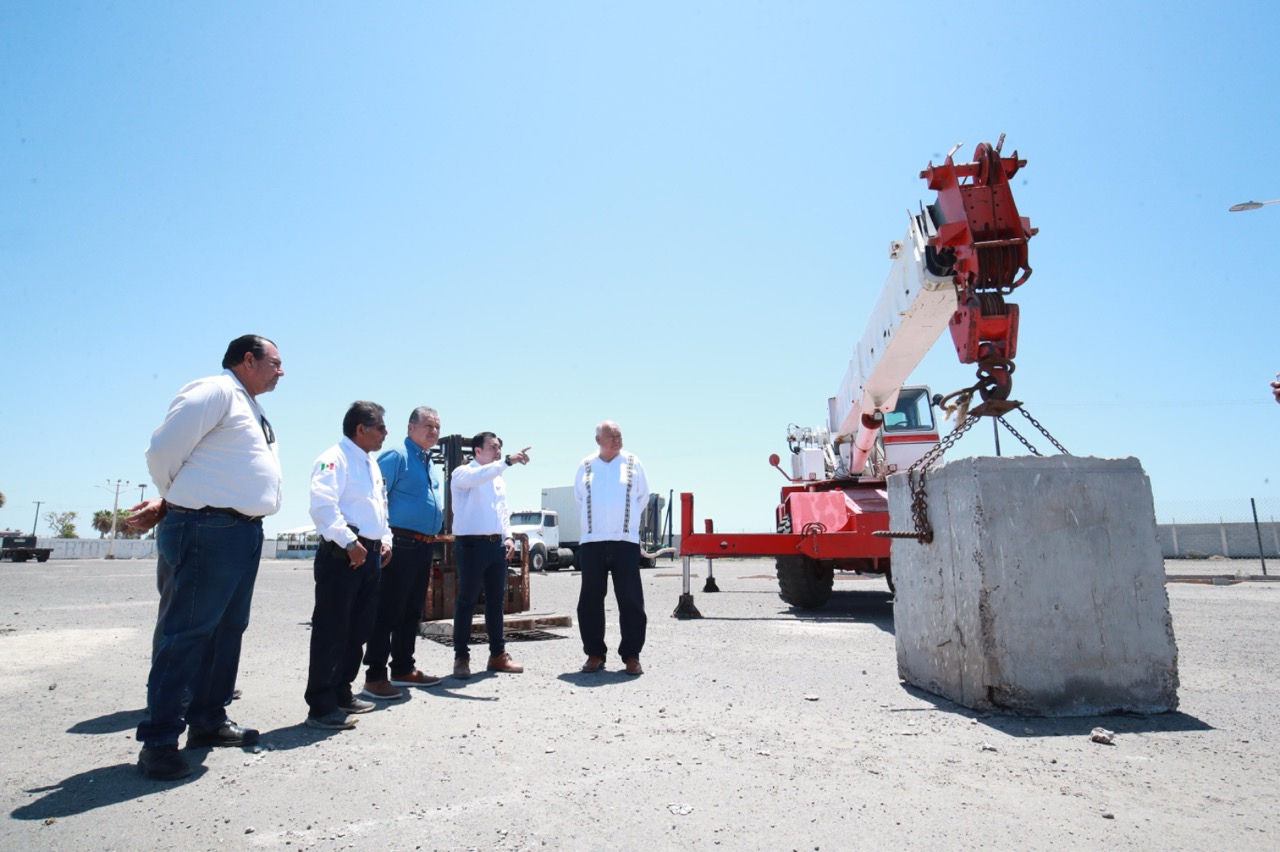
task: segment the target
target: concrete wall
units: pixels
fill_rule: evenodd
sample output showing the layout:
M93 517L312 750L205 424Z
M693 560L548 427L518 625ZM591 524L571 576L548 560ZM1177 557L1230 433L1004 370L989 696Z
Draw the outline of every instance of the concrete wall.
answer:
M1177 707L1177 660L1149 482L1137 460L1054 456L958 459L930 471L927 482L929 517L936 535L932 544L894 539L891 554L896 592L894 614L900 676L908 682L973 709L1047 716L1097 715L1116 711L1163 712ZM890 528L911 529L911 495L904 473L889 478Z
M109 541L102 539L67 539L42 537L38 539L38 547L52 547L51 559L101 559L107 554ZM154 539L117 539L114 543L114 558L122 559L139 558L152 559L156 557L155 543ZM263 558L277 558L277 540L269 539L264 542L263 551ZM281 541L279 559L284 557L284 543ZM314 557L314 551L306 552L306 558Z
M110 542L105 539L79 539L41 538L37 541L40 547L52 547L51 559L101 559L107 554ZM113 551L116 558L124 559L135 558L155 559L155 541L151 539L117 539L114 543Z
M1259 532L1262 540L1262 557L1280 557L1280 522L1261 522L1256 528L1252 522L1231 523L1159 524L1157 530L1163 556L1167 558L1202 558L1215 555L1233 558L1259 558Z

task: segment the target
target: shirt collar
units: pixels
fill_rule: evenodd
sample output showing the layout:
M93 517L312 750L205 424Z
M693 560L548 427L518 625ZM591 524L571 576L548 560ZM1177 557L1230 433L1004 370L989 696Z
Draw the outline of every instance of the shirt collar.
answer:
M346 454L368 459L371 455L356 445L352 439L344 435L339 444Z
M410 454L416 454L416 457L424 461L429 460L430 450L424 450L409 438L405 437L405 444L406 452Z

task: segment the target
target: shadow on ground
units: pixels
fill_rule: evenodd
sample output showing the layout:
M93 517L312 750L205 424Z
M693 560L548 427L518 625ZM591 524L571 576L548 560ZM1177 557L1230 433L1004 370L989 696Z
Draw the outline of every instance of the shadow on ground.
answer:
M745 616L715 616L714 595L699 597L695 603L704 620L731 621L771 621L813 623L834 623L869 624L890 634L894 633L893 616L893 597L888 591L848 591L836 590L825 605L816 609L802 609L785 605L773 615Z
M107 734L136 729L145 715L145 707L134 710L118 711L94 718L76 723L68 729L66 733L79 734Z
M208 770L201 764L207 751L188 751L183 753L193 770L191 775L175 781L159 781L147 778L141 774L134 763L125 763L92 769L69 777L60 782L24 791L31 794L44 794L38 799L11 812L12 819L32 821L67 817L165 791L198 780Z
M910 694L933 705L936 709L973 719L979 724L1013 737L1088 736L1094 728L1101 727L1118 734L1205 731L1215 730L1213 726L1193 716L1179 712L1154 714L1118 713L1094 716L1064 717L1033 717L976 711L914 686L903 683L902 688ZM927 712L932 708L920 708Z

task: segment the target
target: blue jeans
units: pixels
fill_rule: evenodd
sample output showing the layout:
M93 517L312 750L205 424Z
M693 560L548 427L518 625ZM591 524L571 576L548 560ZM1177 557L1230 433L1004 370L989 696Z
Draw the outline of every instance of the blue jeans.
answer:
M455 544L455 555L457 566L457 592L455 608L453 638L455 657L469 657L469 644L473 612L483 587L485 623L491 657L502 654L505 649L503 616L507 571L506 549L502 543L460 537Z
M383 567L380 579L378 607L374 628L365 650L364 663L367 667L366 681L388 680L388 659L390 659L390 672L394 677L409 674L417 668L414 655L434 552L434 544L395 534L391 561Z
M152 645L152 659L157 654L164 634L164 621L172 599L174 569L165 559L163 555L158 553L157 568L157 589L160 595L156 625L153 632Z
M351 703L352 695L351 685L359 671L365 643L372 632L377 609L381 559L378 543L362 540L368 551L365 561L353 569L345 550L338 545L322 540L314 561L315 601L311 625L309 670L305 696L310 716L319 718Z
M644 645L647 625L640 571L640 548L638 544L622 541L600 541L582 544L578 556L581 574L581 586L577 612L584 653L590 656L607 656L605 637L605 598L608 588L608 576L613 575L615 597L618 605L621 636L618 652L623 659L639 656Z
M243 633L248 626L251 603L263 542L261 521L247 521L204 510L189 512L169 511L157 529L158 559L173 570L169 600L163 609L159 640L153 644L153 658L147 686L147 714L137 730L137 739L147 747L175 744L187 725L195 729L214 729L226 721L225 704L229 702L236 682Z

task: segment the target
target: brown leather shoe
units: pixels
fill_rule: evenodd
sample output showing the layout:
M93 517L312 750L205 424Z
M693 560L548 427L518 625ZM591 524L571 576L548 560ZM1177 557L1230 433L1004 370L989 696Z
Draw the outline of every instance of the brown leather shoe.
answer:
M381 701L397 700L404 697L404 693L385 680L370 681L366 679L360 694L368 698Z
M460 679L469 679L471 675L471 671L469 665L469 657L456 657L453 672L454 677Z
M524 668L514 662L509 653L505 652L499 655L490 657L487 664L487 669L493 672L516 673L522 673Z
M441 679L424 673L419 670L415 669L408 674L394 675L390 676L390 683L392 686L415 687L428 687L437 685L441 683Z
M599 655L590 655L580 670L585 673L592 673L601 671L605 668L606 657Z
M639 675L643 674L643 668L642 668L638 657L633 657L624 659L625 667L625 673L629 675Z

